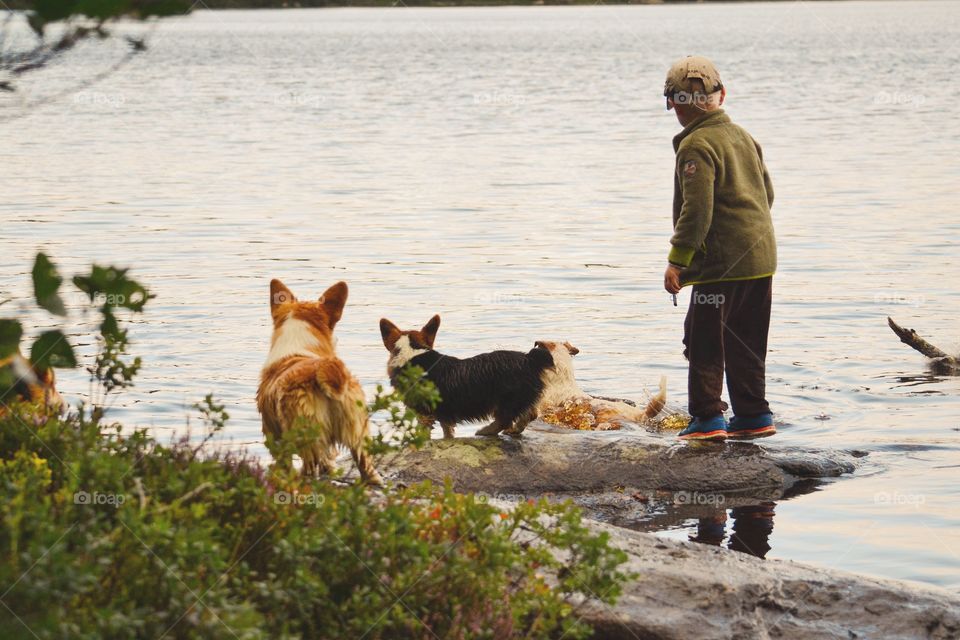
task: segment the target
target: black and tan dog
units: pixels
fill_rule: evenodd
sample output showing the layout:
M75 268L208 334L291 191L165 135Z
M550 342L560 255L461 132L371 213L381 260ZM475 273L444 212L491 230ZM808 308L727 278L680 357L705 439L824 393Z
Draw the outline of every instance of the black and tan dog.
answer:
M445 438L453 438L456 423L492 419L491 423L477 431L477 435L496 435L502 431L517 436L537 415L537 406L545 386L544 373L553 368L553 359L547 350L537 347L528 352L498 350L462 359L440 353L433 348L440 321L440 315L436 315L420 329L403 331L387 319L380 320L380 329L384 345L390 353L386 371L395 385L398 372L408 364L423 368L426 378L436 386L441 398L437 408L428 412L422 407L410 407L421 414L421 421L430 425L439 420Z

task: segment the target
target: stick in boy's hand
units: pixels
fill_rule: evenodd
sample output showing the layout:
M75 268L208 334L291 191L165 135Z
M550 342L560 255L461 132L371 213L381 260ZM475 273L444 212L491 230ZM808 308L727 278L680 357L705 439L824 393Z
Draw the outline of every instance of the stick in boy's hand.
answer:
M681 268L669 263L664 274L664 287L667 292L674 295L680 292L681 286Z

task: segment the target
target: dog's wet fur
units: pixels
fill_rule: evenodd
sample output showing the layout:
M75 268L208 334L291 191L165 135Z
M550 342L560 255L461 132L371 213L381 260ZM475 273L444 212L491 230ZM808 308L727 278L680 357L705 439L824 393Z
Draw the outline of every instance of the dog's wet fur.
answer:
M270 306L273 328L270 351L262 371L256 399L265 436L279 439L302 422L320 426L317 440L300 449L304 475L311 477L334 472L338 444L348 448L364 481L380 485L381 480L364 445L369 432L368 417L362 388L336 353L333 332L342 315L348 294L347 283L339 282L329 287L318 300L301 301L278 279L270 282Z
M546 385L538 407L538 412L547 422L575 428L590 428L596 430L613 430L622 428L625 422L647 425L664 409L666 402L666 379L661 377L658 393L642 408L626 401L601 397L588 394L581 389L574 375L573 357L581 351L568 342L540 340L535 345L549 352L553 356L554 367L543 376ZM574 420L576 425L566 424Z
M56 389L55 374L53 368L39 369L18 352L0 360L0 369L7 370L12 374L14 381L11 387L7 389L0 389L3 394L4 402L18 401L36 404L38 416L52 416L59 415L67 405ZM0 415L6 414L8 408L4 405L0 405Z
M429 411L422 407L412 407L421 417L421 422L431 425L438 420L446 438L453 438L455 425L460 422L484 421L493 418L492 422L478 431L477 435L495 435L501 432L518 436L529 423L537 417L537 407L545 387L544 374L553 368L553 358L547 350L537 346L528 352L498 350L463 359L440 353L434 349L434 343L440 324L440 315L435 315L419 330L402 330L385 318L379 322L383 343L390 354L387 368L391 381L395 386L399 370L408 365L420 367L439 392L441 400L435 409Z

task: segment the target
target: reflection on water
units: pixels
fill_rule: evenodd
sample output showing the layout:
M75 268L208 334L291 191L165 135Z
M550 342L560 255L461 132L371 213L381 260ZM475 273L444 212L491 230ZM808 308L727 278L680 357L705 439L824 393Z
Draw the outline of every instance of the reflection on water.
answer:
M587 392L638 399L666 374L671 402L685 397L685 364L680 353L684 303L675 309L660 285L669 231L675 119L662 108L663 72L675 57L707 47L724 71L729 113L761 142L778 191L774 214L780 249L768 362L768 395L780 425L776 445L867 450L871 471L777 504L770 556L960 588L960 487L954 465L960 451L960 378L929 375L924 359L899 342L885 323L890 315L949 352L959 352L955 311L960 305L960 222L955 214L960 118L946 117L960 101L960 84L943 80L955 54L960 3L906 2L713 4L702 6L539 7L198 12L160 25L148 52L77 99L67 99L11 122L21 96L0 92L0 124L6 161L1 177L0 297L27 300L31 258L42 247L70 274L97 262L125 265L157 295L131 327L130 339L145 365L134 390L117 398L113 418L152 428L162 439L183 428L191 405L213 390L232 415L225 437L265 454L253 397L270 336L267 283L276 276L304 295L317 295L336 280L347 279L352 292L337 333L339 353L370 394L385 377L385 356L376 324L383 315L408 325L441 313L440 348L458 356L559 338L579 346L578 378ZM79 45L74 56L23 83L32 101L100 71L120 49ZM678 524L715 514L651 512L646 526L686 538ZM76 401L89 390L79 370L60 377L64 393Z
M763 558L777 545L773 538L775 510L780 506L794 504L794 499L822 490L836 480L804 479L794 483L782 493L772 488L769 493L777 499L750 498L736 493L693 493L684 491L672 493L666 492L652 500L645 499L642 506L633 510L621 508L607 519L613 524L640 531L657 532L672 538L683 536L688 540L716 546L725 546L730 549ZM589 507L598 508L595 503Z
M769 539L774 527L774 502L766 502L756 505L732 508L729 512L729 520L732 520L732 527L727 546L731 549L764 559L770 549ZM720 510L716 515L699 518L695 533L691 533L689 540L720 547L727 537L728 514L726 510Z

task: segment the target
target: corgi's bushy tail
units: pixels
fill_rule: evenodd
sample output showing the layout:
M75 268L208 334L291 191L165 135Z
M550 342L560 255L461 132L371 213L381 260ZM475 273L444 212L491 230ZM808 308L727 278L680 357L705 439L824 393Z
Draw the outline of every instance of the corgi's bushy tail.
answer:
M666 386L667 380L665 376L661 376L659 384L659 390L657 394L651 398L643 412L643 419L649 420L655 417L664 409L667 398L667 393Z

